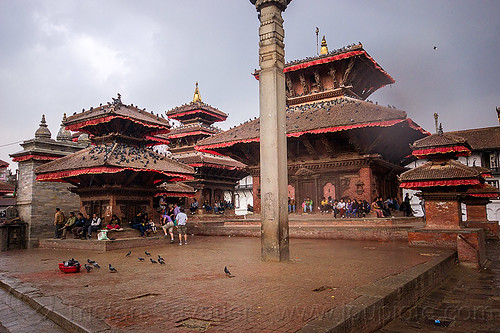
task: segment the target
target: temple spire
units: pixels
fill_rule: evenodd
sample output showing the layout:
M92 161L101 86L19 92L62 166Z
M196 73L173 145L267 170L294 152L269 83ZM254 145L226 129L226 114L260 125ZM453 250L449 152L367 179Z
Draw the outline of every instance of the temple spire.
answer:
M324 35L321 42L321 46L320 55L324 55L328 54L328 49L326 39Z
M42 139L50 139L51 137L51 133L46 123L45 116L43 113L42 118L39 127L35 133L35 138Z
M196 82L196 85L193 99L193 103L201 102L202 101L201 99L201 95L199 91L198 84L198 82Z

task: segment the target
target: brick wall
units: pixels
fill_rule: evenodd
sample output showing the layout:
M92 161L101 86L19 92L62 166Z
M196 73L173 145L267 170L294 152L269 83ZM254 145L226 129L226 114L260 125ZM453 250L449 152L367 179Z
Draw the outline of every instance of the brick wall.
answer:
M462 220L461 206L458 200L448 199L426 199L425 203L426 217L426 228L437 229L456 229L460 228Z
M484 204L475 204L467 203L466 207L467 215L467 221L486 221L488 220L487 216L487 212L486 205Z
M35 168L45 163L42 162L30 160L18 163L19 173L19 183L17 197L17 205L19 214L21 219L29 224L28 232L28 236L30 240L30 246L37 246L34 243L40 235L53 232L53 222L56 207L59 207L64 213L66 217L69 216L69 211L79 211L80 204L80 200L78 196L68 190L69 184L54 182L40 182L36 181Z

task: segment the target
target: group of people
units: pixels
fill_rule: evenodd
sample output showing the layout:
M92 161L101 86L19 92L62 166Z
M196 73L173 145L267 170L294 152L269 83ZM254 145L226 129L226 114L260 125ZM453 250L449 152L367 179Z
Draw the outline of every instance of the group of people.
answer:
M225 210L228 209L232 209L233 207L232 203L225 200L216 200L212 208L212 206L211 206L207 200L204 201L203 207L207 213L209 213L213 211L215 214L224 214Z
M62 211L58 208L56 208L56 212L54 218L54 239L65 239L69 233L72 233L74 238L87 239L91 239L92 233L101 229L103 220L94 213L91 217L89 213L85 215L79 211L76 215L75 212L70 212L67 219ZM112 219L106 227L108 229L121 229L120 220L116 215L112 215Z
M403 202L400 204L396 197L389 197L384 201L382 197L378 197L370 204L367 200L347 199L333 199L330 195L328 198L323 197L318 208L321 213L333 213L335 218L361 218L367 216L368 213L372 212L376 213L377 217L388 217L392 216L392 211L400 210L404 212L406 216L412 216L412 212L411 208L410 199L407 193ZM303 201L301 206L303 213L312 213L314 205L313 201L310 197L306 197ZM288 213L296 213L296 202L294 198L288 197Z
M174 227L176 227L178 232L179 241L179 245L183 245L182 241L184 237L184 245L187 245L187 230L186 225L188 218L183 208L176 204L167 204L160 206L161 211L160 224L165 236L166 237L170 236L170 242L174 244Z
M331 211L334 215L335 218L358 218L365 217L369 213L371 208L369 203L365 200L349 199L343 200L345 199L335 200L330 196L327 198L323 197L319 208L321 213L327 213Z

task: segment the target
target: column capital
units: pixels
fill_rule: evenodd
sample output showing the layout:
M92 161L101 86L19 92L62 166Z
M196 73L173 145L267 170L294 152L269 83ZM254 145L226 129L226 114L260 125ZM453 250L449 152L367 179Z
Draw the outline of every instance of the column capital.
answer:
M293 0L250 0L251 3L256 6L257 11L260 11L262 7L271 5L275 5L278 6L284 12L287 7L287 5Z

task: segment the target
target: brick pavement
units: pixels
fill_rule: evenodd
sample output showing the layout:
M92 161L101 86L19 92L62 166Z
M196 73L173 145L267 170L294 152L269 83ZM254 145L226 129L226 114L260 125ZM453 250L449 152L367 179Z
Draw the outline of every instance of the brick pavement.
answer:
M291 262L281 264L260 262L260 240L256 238L214 237L191 237L187 246L169 245L132 249L132 256L125 258L126 250L102 252L38 249L7 252L0 257L0 270L38 288L46 296L58 296L65 304L79 307L94 316L107 322L114 332L149 331L194 332L186 327L177 327L180 321L191 318L209 321L212 326L208 332L238 331L279 332L293 332L314 318L332 308L350 302L358 296L352 289L371 283L384 277L396 274L433 258L427 254L438 255L440 250L409 248L405 243L359 242L332 240L291 239ZM72 256L83 263L88 257L98 261L102 267L89 273L65 274L58 271L56 263ZM146 257L145 249L155 257L159 254L166 259L167 265L152 264L148 261L140 262L137 257ZM119 270L116 274L109 273L106 267L110 262ZM236 276L228 279L223 272L224 265ZM185 324L202 326L203 322L191 320Z
M34 332L41 333L53 333L66 332L66 331L41 314L37 312L22 300L20 300L2 289L0 289L0 333L30 333Z
M401 316L394 320L378 331L380 333L407 332L488 332L500 332L500 241L487 241L487 258L491 261L484 270L478 271L457 265L451 274L443 283ZM439 326L434 323L437 318L440 322Z

